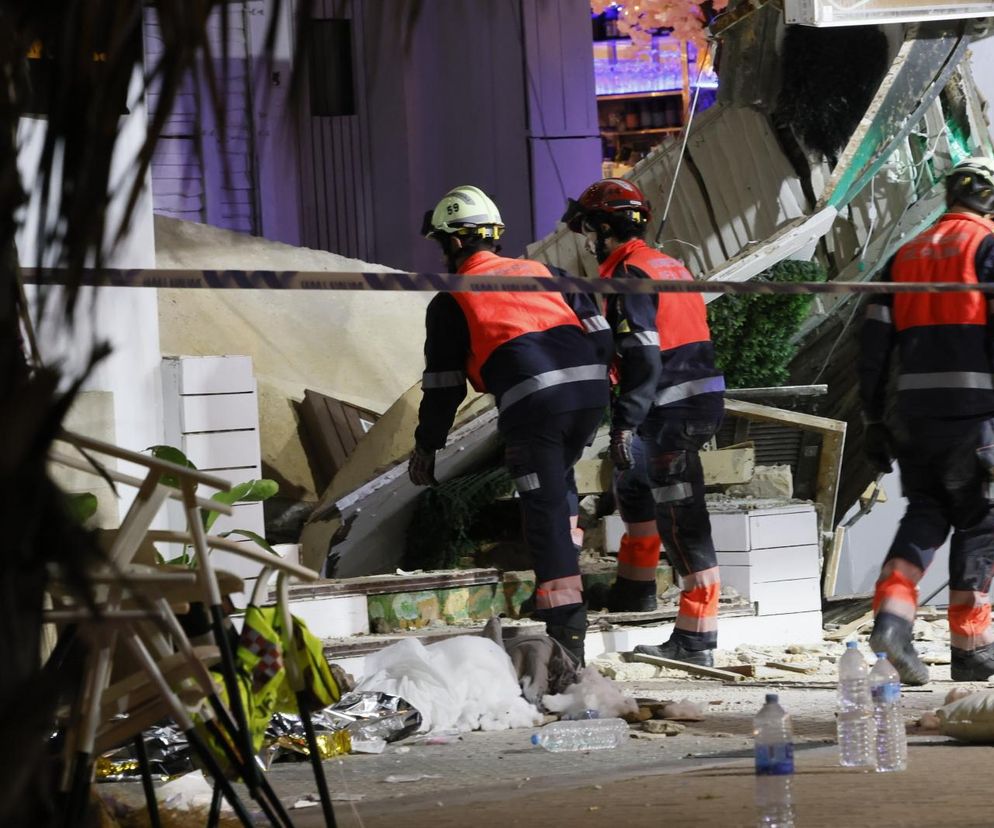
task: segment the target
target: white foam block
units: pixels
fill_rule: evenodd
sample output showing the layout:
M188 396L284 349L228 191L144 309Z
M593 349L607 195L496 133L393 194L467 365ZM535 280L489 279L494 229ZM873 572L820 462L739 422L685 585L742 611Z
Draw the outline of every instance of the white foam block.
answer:
M366 597L362 595L341 595L291 601L291 612L305 622L312 633L319 638L338 638L369 633L369 621Z
M746 511L712 512L710 517L715 548L721 551L746 551L758 549L818 544L817 519L813 504L801 504L771 509L761 509Z

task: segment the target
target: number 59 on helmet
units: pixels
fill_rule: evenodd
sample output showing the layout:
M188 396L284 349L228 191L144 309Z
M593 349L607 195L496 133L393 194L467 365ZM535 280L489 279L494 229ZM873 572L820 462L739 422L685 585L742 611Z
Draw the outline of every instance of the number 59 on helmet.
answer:
M454 187L439 201L434 210L426 211L420 233L427 238L435 238L439 234L473 235L498 240L504 229L504 225L496 205L480 188L469 185Z

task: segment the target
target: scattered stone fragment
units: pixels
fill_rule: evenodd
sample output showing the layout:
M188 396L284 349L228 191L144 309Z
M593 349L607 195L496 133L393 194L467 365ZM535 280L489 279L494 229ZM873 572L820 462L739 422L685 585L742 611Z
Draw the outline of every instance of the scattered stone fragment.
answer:
M657 678L660 672L659 668L650 664L638 662L625 663L621 662L608 662L596 661L593 665L601 674L616 681L642 681Z
M646 721L641 726L646 732L659 735L674 736L680 734L685 730L685 726L673 721L655 719Z
M944 701L946 705L972 694L972 693L976 692L974 689L961 686L958 686L951 689L947 694Z
M789 465L778 465L766 466L756 465L752 479L749 483L727 486L726 493L734 497L776 498L790 499L793 495L793 476Z
M631 724L636 724L651 719L653 716L653 712L652 708L640 706L635 712L624 712L621 716L625 721Z
M658 714L659 718L677 721L695 722L704 720L704 716L700 706L686 699L681 701L672 703L665 705Z

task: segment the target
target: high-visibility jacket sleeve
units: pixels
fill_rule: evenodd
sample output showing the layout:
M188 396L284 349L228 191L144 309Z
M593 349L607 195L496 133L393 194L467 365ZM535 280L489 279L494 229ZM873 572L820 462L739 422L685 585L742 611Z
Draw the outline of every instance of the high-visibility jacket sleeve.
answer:
M447 435L453 423L457 409L466 396L466 366L470 343L468 326L463 312L450 294L439 294L429 304L426 312L425 369L422 379L422 399L419 410L419 423L415 432L415 442L421 448L430 452L445 447Z
M564 300L574 312L582 325L588 337L594 346L598 360L608 366L612 363L614 356L614 339L609 325L594 297L590 295L569 292L562 294ZM569 273L557 267L549 266L550 272L555 276L569 276Z
M619 297L616 319L612 319L615 346L618 359L619 393L612 408L612 429L617 430L631 430L637 428L646 418L655 400L661 371L661 363L657 322L658 310L658 294L632 294ZM615 275L630 278L650 278L643 270L629 265Z
M860 345L858 367L861 400L865 417L871 421L883 421L886 407L886 394L892 355L896 339L892 316L892 294L872 294L866 306L863 324L860 335ZM890 270L893 258L885 268L880 281L890 281Z

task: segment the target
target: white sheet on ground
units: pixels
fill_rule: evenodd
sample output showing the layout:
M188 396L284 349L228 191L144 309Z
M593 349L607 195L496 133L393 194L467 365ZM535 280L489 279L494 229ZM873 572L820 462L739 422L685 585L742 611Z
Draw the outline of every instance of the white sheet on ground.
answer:
M357 690L382 692L403 697L422 714L421 731L453 729L461 731L494 730L534 726L542 720L538 710L523 698L511 660L502 648L487 638L467 635L455 637L425 646L415 639L405 639L366 658L366 676L357 686Z

